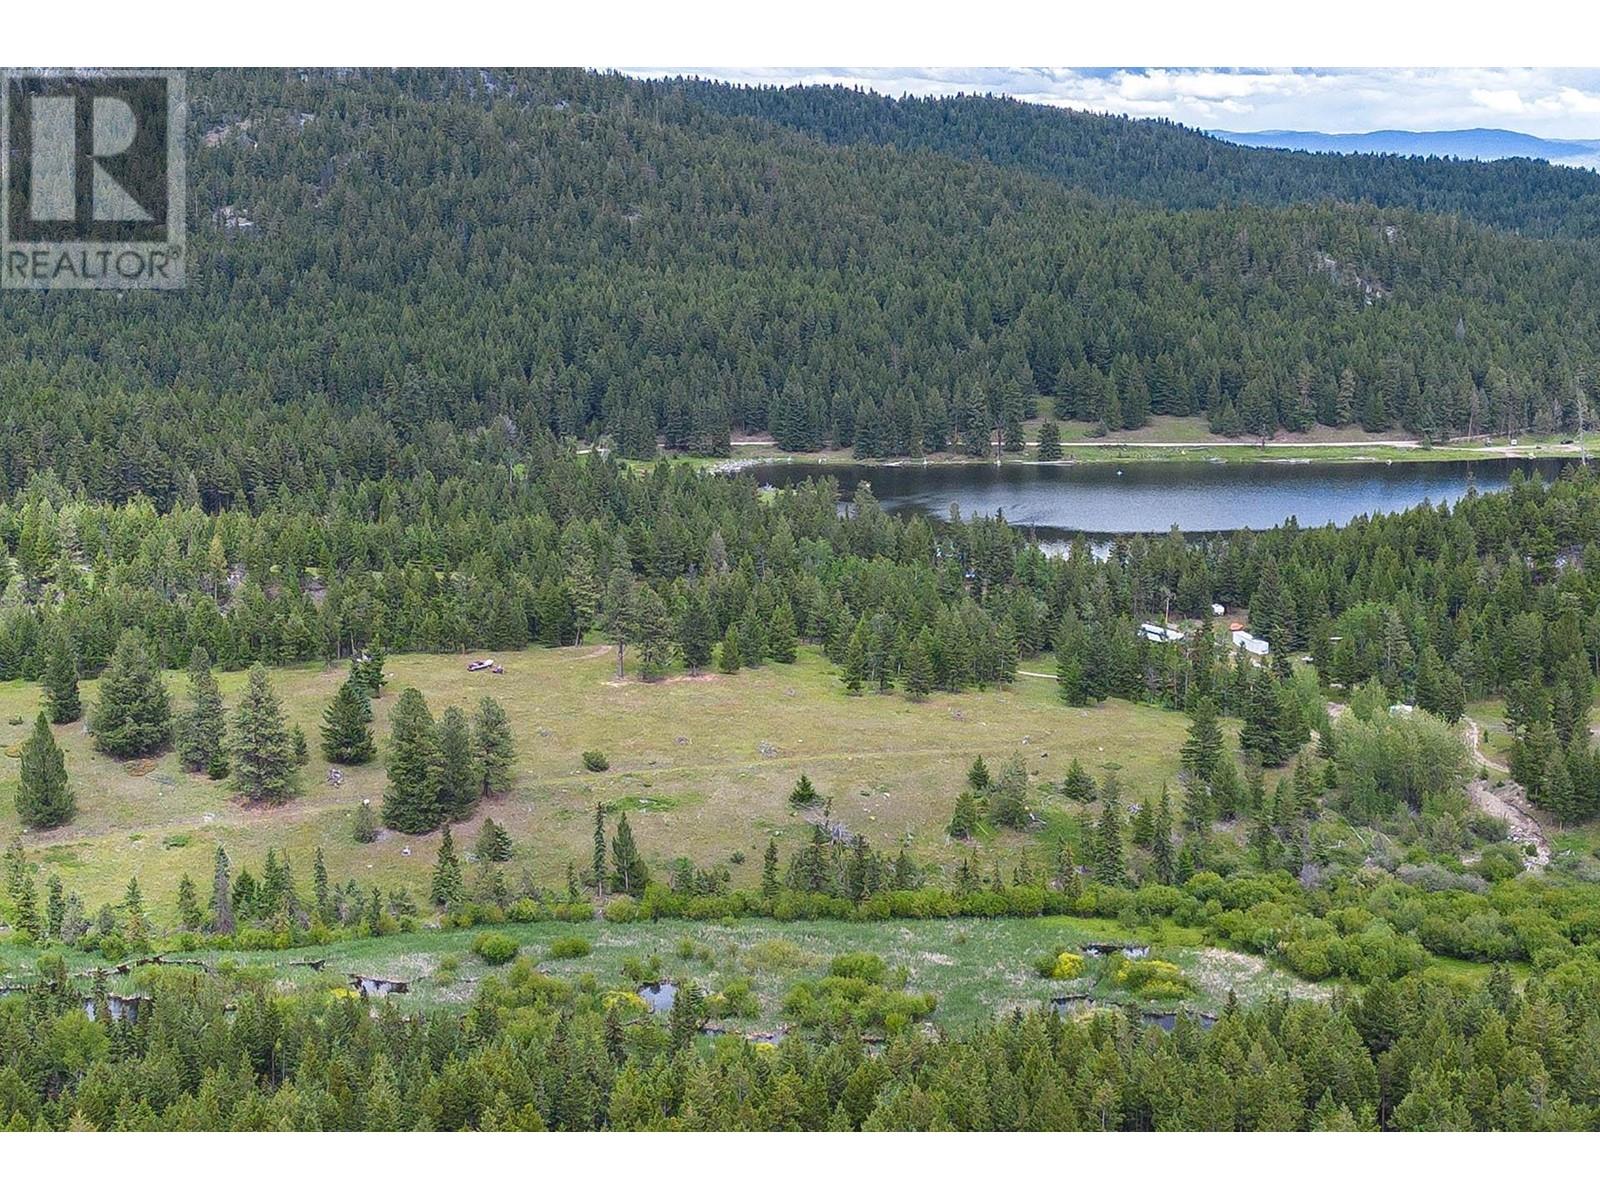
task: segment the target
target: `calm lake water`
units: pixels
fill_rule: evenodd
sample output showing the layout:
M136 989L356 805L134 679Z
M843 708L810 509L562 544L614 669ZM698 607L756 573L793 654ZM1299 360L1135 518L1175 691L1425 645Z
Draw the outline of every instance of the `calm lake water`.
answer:
M1326 463L1259 462L1255 463L1184 462L1132 463L887 466L769 463L754 469L759 482L782 487L823 473L838 479L841 497L849 499L860 482L868 482L885 510L917 509L943 519L956 504L963 516L1004 514L1010 524L1042 530L1098 534L1165 533L1173 528L1192 533L1271 528L1293 517L1301 526L1342 525L1361 515L1399 511L1425 503L1456 502L1472 487L1484 492L1504 488L1514 470L1554 479L1568 460L1548 459L1462 462Z

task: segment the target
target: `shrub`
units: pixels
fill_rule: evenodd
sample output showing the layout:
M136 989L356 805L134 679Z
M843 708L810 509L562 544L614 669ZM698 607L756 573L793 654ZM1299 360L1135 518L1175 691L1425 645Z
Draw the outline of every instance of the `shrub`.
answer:
M598 773L607 771L610 765L608 757L602 751L590 749L583 752L582 761L585 768L589 771Z
M1067 980L1076 978L1083 974L1086 962L1082 955L1064 950L1056 950L1037 961L1035 967L1043 978L1054 980Z
M549 957L560 960L567 960L587 957L591 952L591 945L586 939L576 936L565 936L554 939L550 944Z
M875 954L857 951L837 955L830 964L828 975L843 978L858 979L873 983L881 983L886 976L887 968L882 958Z
M519 946L515 939L506 934L492 931L484 931L475 938L472 944L473 952L491 965L501 965L514 959L518 952Z
M622 895L612 899L606 906L603 914L606 921L611 923L628 924L637 921L640 916L640 904L631 896Z

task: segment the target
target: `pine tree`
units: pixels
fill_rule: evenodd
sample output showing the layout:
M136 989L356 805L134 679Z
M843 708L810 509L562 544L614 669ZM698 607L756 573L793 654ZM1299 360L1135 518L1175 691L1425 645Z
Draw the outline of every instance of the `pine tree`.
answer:
M1062 457L1062 446L1060 438L1060 427L1053 421L1045 421L1039 426L1038 435L1037 460L1042 462L1057 461Z
M296 765L307 765L310 760L310 753L307 739L302 727L297 723L291 728L291 744L293 759Z
M455 852L450 826L445 824L430 885L430 899L436 907L444 908L462 900L466 894L461 867Z
M614 890L634 896L642 896L649 880L648 871L638 851L625 812L619 818L613 839L611 852L613 867L611 881Z
M400 694L391 717L391 733L388 746L387 779L382 812L383 825L410 834L426 833L438 828L444 816L438 802L439 780L439 749L434 720L420 691L408 687Z
M370 800L363 800L356 808L353 831L354 840L359 844L370 844L376 840L379 826Z
M1069 799L1082 803L1087 803L1095 799L1096 791L1093 779L1082 766L1078 758L1074 757L1069 765L1063 784L1063 794Z
M233 719L233 737L231 748L235 774L246 801L279 803L294 793L297 785L294 748L281 703L272 688L266 668L259 663L252 667Z
M853 695L861 693L866 671L866 643L862 628L860 624L850 636L845 652L842 668L842 675L847 691Z
M763 897L769 900L776 896L779 890L778 869L779 855L775 840L769 837L769 842L763 857L761 892Z
M214 869L210 927L213 932L224 935L232 935L236 927L231 897L230 864L223 847L219 843L214 858Z
M1098 823L1095 841L1094 879L1100 884L1113 887L1122 886L1125 880L1123 833L1119 800L1108 790L1102 801L1102 812Z
M1185 770L1193 777L1209 784L1223 752L1223 737L1215 702L1209 695L1203 695L1195 704L1188 736L1180 751L1180 760Z
M491 818L486 818L478 836L475 851L478 858L486 862L503 862L510 861L514 853L514 846L508 832Z
M317 918L325 924L333 923L336 916L332 905L330 883L322 847L319 845L315 850L313 861L313 893Z
M738 627L730 624L723 638L718 659L719 670L723 673L732 674L738 672L744 664L745 658L741 646Z
M591 865L598 897L604 899L606 879L606 849L607 845L604 819L605 815L603 804L596 803L593 832Z
M43 651L45 664L41 680L45 696L50 721L55 724L68 724L81 718L83 709L78 685L79 679L76 658L69 639L60 627L54 627L45 640Z
M709 608L698 590L690 590L679 616L677 637L679 652L689 673L694 676L711 663L715 638L714 624Z
M1071 845L1064 838L1058 845L1054 875L1057 888L1068 898L1075 900L1081 895L1082 883Z
M473 756L471 736L466 718L459 708L452 706L445 710L437 726L439 764L437 802L448 820L460 820L469 816L482 790L482 779Z
M128 943L135 950L147 950L149 945L149 927L137 878L133 876L127 885L122 906Z
M959 840L966 840L976 832L981 819L978 800L970 790L963 790L957 797L953 814L947 830L950 836Z
M930 638L925 630L908 644L904 657L903 676L906 693L913 700L922 700L928 696L934 685L933 665L928 646Z
M821 798L806 774L802 773L789 796L789 805L795 809L810 809L815 807L820 803Z
M33 732L23 744L20 759L20 774L15 800L20 822L26 828L38 830L55 828L71 822L76 810L75 796L68 783L63 753L55 741L49 721L42 710L37 716Z
M158 749L169 740L172 730L170 700L147 646L139 633L130 629L123 634L106 669L101 675L99 693L90 721L93 739L100 752L119 758L135 757Z
M788 664L797 660L797 635L793 611L787 600L781 600L774 609L766 640L767 655L775 662Z
M479 707L473 722L473 750L484 796L505 792L510 787L515 753L510 722L502 706L493 697L485 696L480 699Z
M47 881L47 894L44 931L46 939L52 941L59 941L63 939L67 916L67 904L62 883L58 875L52 874Z
M1026 769L1019 755L1013 755L988 791L987 798L989 819L996 824L1010 828L1019 829L1026 825L1030 815L1027 803L1027 792L1028 780Z
M969 767L966 778L968 788L978 796L984 795L990 787L992 782L990 773L984 760L981 755L973 760Z
M325 712L321 733L321 744L324 756L331 763L353 765L369 762L376 756L376 750L371 730L371 710L370 701L363 688L347 679L340 686Z
M178 756L186 770L210 772L219 759L226 763L226 720L221 693L211 669L210 660L204 648L197 645L191 653L188 670L190 691L190 707L176 720L175 739Z
M1152 868L1158 882L1169 885L1176 882L1177 871L1172 840L1172 830L1173 824L1168 790L1164 784L1160 798L1155 807L1152 836Z

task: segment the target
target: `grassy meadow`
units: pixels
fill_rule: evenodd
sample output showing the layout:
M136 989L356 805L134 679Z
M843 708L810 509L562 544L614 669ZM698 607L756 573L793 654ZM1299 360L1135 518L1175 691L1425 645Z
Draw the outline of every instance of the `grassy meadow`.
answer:
M784 1022L783 1000L794 983L824 975L833 956L854 951L875 952L893 972L903 969L906 989L938 997L934 1020L950 1029L1044 1004L1056 996L1088 996L1097 1004L1139 1003L1144 1009L1218 1012L1231 989L1245 1003L1274 996L1319 997L1331 995L1331 988L1305 982L1257 957L1201 944L1199 931L1164 925L1132 933L1113 921L1064 917L872 922L742 920L722 923L667 921L621 925L544 923L500 926L544 972L602 990L634 990L636 978L694 980L708 995L739 979L749 980L759 1011L717 1022L739 1032L771 1029ZM173 955L229 970L267 970L286 991L346 988L351 973L408 982L410 991L393 999L402 1009L466 1006L483 977L510 969L489 966L470 951L476 931L425 931L274 952L208 951ZM1185 1001L1144 1002L1097 975L1093 959L1083 977L1064 981L1042 978L1033 965L1044 954L1101 940L1151 945L1153 955L1178 965L1195 989ZM0 977L26 977L34 951L0 943ZM589 941L592 952L579 958L554 958L549 952L554 940L577 935ZM104 961L68 952L69 967L86 972ZM298 964L326 958L321 971Z
M484 693L496 696L510 715L519 751L513 787L454 830L458 845L469 849L486 814L507 827L518 847L507 878L527 867L541 884L559 885L569 861L588 862L596 802L627 812L646 858L658 872L682 854L705 866L727 862L736 882L754 882L769 837L777 838L784 860L809 829L786 801L797 776L806 771L844 824L892 854L903 843L920 863L951 863L962 853L943 833L969 761L980 753L996 768L1012 753L1021 754L1037 786L1059 783L1074 755L1096 775L1115 765L1129 798L1152 795L1173 773L1188 724L1182 715L1115 700L1083 711L1060 705L1049 663L1033 663L1013 686L912 702L901 694L848 696L832 668L814 648L802 648L797 664L647 683L615 679L615 654L609 647L591 645L497 655L506 673L466 672L470 654L392 656L385 693L374 705L380 747L400 688L418 686L437 716L452 703L470 712ZM156 925L169 925L178 877L188 872L205 891L218 841L236 865L257 867L271 846L287 851L302 887L308 885L313 848L321 846L331 875L424 891L439 837L383 833L375 843L359 845L351 835L356 807L364 798L380 804L385 778L381 761L345 770L342 787L330 785L318 743L322 713L346 673L346 664L273 669L273 684L313 748L297 797L278 807L245 807L228 784L185 773L170 752L152 760L123 764L96 753L81 723L56 730L78 798L78 817L66 828L23 837L33 859L83 896L90 910L119 899L130 877L138 876ZM25 739L41 700L37 684L0 683L0 740L8 749ZM0 841L15 837L17 759L0 757ZM1077 836L1080 815L1064 800L1036 787L1052 835ZM1016 852L1034 835L1004 832L986 835L979 856ZM612 764L604 774L585 771L580 756L590 748L603 750ZM227 702L243 688L243 672L218 676ZM187 703L184 675L173 671L166 679L177 706ZM87 709L95 703L96 683L81 685Z

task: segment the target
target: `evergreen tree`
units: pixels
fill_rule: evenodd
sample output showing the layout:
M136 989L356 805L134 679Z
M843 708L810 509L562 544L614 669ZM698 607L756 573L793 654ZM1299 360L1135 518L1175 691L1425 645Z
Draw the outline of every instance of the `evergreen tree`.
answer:
M904 657L903 676L907 696L913 700L922 700L928 696L934 685L933 663L929 649L930 637L925 629L908 643Z
M325 924L330 924L337 918L332 906L332 894L323 850L320 844L315 851L313 861L313 893L317 918Z
M1096 791L1093 779L1082 766L1078 758L1074 757L1069 765L1063 784L1063 794L1069 799L1082 803L1087 803L1095 799Z
M802 773L789 796L789 803L792 809L810 809L815 807L820 803L821 798L806 774Z
M61 941L64 936L67 914L67 903L64 892L64 887L58 875L52 874L47 881L47 893L44 930L46 939L52 941Z
M1154 813L1152 839L1152 870L1158 882L1170 885L1177 881L1177 870L1172 839L1172 820L1169 795L1164 785Z
M859 625L850 636L845 652L842 668L842 676L847 691L854 696L861 693L866 673L867 658L865 639L862 629Z
M1027 791L1028 779L1026 769L1019 755L1013 755L987 792L988 816L995 824L1016 829L1022 828L1027 824L1030 814L1027 804Z
M379 828L375 813L369 800L363 800L356 808L353 831L354 840L359 844L370 844L376 840Z
M144 639L137 631L128 630L120 638L109 664L101 676L99 692L90 722L93 740L100 751L114 757L127 758L149 753L163 746L171 736L172 722L170 700Z
M968 788L974 793L980 797L987 793L992 783L990 773L981 754L975 758L969 766L966 778Z
M1082 882L1071 845L1064 838L1058 844L1054 874L1055 884L1062 894L1075 901L1081 894Z
M41 679L50 721L55 724L68 724L81 718L83 709L78 685L79 679L76 657L68 637L60 627L56 625L46 637L43 649L44 667Z
M1094 877L1097 883L1115 888L1125 883L1123 832L1119 800L1107 789L1102 801L1102 809L1096 832L1095 845Z
M231 750L235 774L246 801L279 803L294 793L297 785L293 740L285 720L282 705L272 688L266 668L258 663L251 668L234 716Z
M214 858L213 889L212 895L210 928L213 933L231 935L236 931L235 916L231 898L230 863L223 848L219 843Z
M715 636L714 622L707 604L697 589L691 589L679 615L677 637L680 654L689 673L694 676L711 663Z
M767 655L774 661L780 663L793 663L797 656L797 635L793 611L787 600L781 600L774 609L766 640Z
M606 886L606 851L607 845L604 818L605 814L603 804L596 803L593 833L591 867L598 896L603 900Z
M376 749L371 730L371 704L363 688L348 679L341 684L325 712L321 733L321 744L324 756L331 763L353 765L369 762L376 756Z
M510 788L515 754L512 731L509 720L502 706L493 697L485 696L480 699L479 707L473 721L472 742L478 775L485 796L505 792Z
M175 724L175 742L179 758L186 770L211 773L214 763L227 761L225 747L227 724L220 690L211 669L211 662L204 648L198 644L191 653L188 670L190 691L189 709L180 715Z
M963 790L957 797L953 814L947 830L950 836L959 840L966 840L976 832L981 819L978 800L970 790Z
M769 900L776 896L779 890L778 869L779 855L775 840L769 837L769 842L763 857L761 892L763 897Z
M649 881L648 871L638 851L625 812L619 817L611 848L612 866L611 883L614 890L637 897L642 896Z
M36 830L56 828L71 821L76 811L75 796L68 783L63 753L55 741L49 721L42 710L37 716L33 732L23 744L20 759L20 773L15 802L21 824L26 828Z
M297 723L291 728L291 744L293 759L296 765L304 766L310 762L310 753L307 739L302 727Z
M1061 459L1063 451L1060 436L1060 427L1053 421L1045 421L1039 426L1038 434L1037 459L1042 462L1056 461Z
M718 664L720 672L730 674L737 673L744 664L745 658L741 645L739 631L737 625L730 625L724 635L721 643Z
M1188 736L1180 751L1180 760L1185 770L1191 777L1209 784L1224 750L1223 735L1218 716L1215 701L1208 695L1204 695L1195 703Z
M482 790L482 777L474 759L471 736L466 717L459 708L452 706L446 709L437 725L438 763L437 802L447 820L461 820L469 816Z
M503 862L510 861L514 853L514 846L508 832L491 818L486 818L479 833L475 851L478 858L485 862Z
M404 833L419 834L438 829L445 815L438 802L440 762L437 733L432 715L422 694L416 688L407 688L399 696L392 714L387 763L387 782L383 802L382 819L385 826Z
M430 900L436 907L445 908L465 898L465 888L461 866L455 852L450 826L445 823L430 886Z

